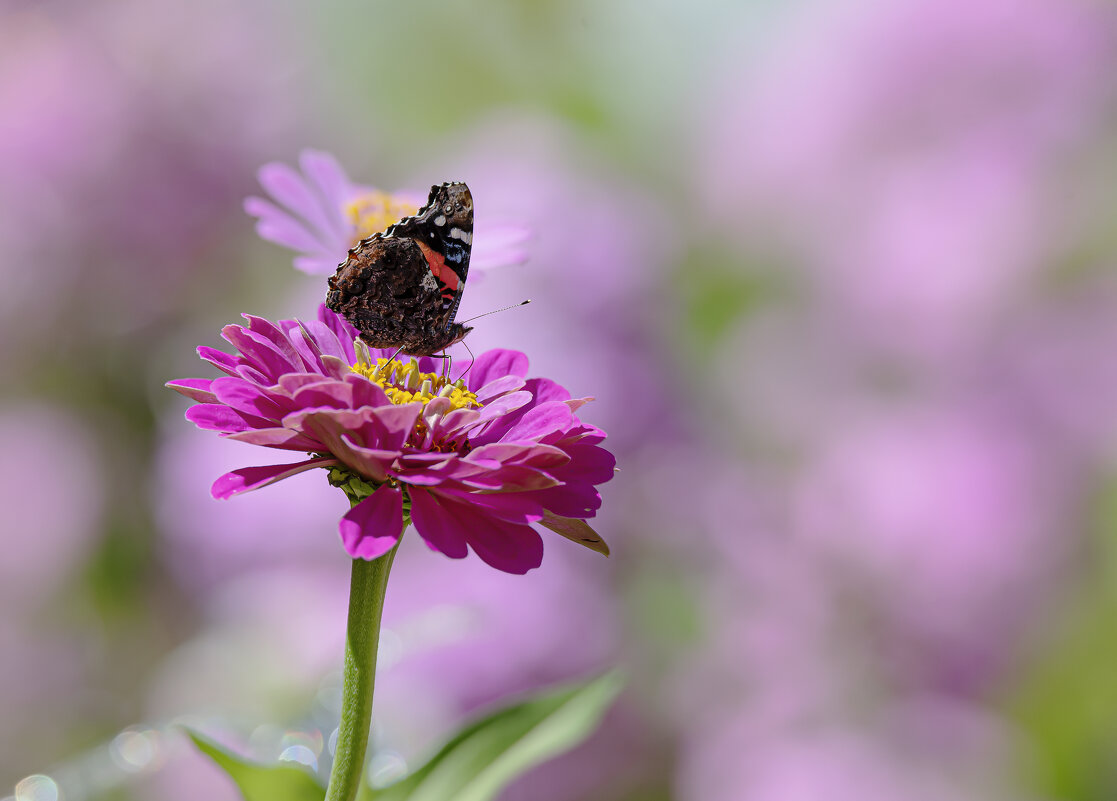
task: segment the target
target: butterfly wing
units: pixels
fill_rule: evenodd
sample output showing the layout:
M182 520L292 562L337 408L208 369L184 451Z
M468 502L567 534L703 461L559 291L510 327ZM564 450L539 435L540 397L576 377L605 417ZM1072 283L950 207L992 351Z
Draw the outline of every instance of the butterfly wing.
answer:
M463 294L470 261L474 219L472 194L464 182L452 182L432 187L427 204L412 217L405 218L384 231L384 237L403 237L415 240L419 246L430 273L438 284L441 299L440 312L436 319L438 328L446 330L451 327Z
M399 348L414 354L432 354L461 339L469 330L454 322L468 272L473 226L473 202L467 186L461 182L432 187L428 202L418 213L359 243L330 279L326 306L342 315L360 331L363 339L372 347Z

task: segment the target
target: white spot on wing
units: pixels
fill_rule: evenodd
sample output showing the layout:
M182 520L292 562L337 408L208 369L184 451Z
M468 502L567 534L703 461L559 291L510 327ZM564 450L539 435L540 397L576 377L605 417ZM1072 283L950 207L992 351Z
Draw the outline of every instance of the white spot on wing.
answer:
M446 217L441 214L435 217L433 221L436 226L443 226L446 221Z

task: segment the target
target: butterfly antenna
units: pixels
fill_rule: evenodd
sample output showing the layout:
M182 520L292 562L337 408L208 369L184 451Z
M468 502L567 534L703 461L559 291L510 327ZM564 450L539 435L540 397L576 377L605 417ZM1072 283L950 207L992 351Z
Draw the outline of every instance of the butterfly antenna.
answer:
M532 302L531 299L527 299L519 303L514 304L494 310L481 314L467 320L461 322L463 325L477 319L511 309L526 305Z

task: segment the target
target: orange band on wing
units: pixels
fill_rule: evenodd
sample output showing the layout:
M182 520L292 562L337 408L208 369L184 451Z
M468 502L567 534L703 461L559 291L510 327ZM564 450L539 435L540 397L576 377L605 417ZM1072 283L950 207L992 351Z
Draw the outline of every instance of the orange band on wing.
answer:
M436 252L420 240L416 240L432 274L452 296L457 291L460 281L459 277L453 269L446 266L444 256ZM446 296L445 290L442 295Z

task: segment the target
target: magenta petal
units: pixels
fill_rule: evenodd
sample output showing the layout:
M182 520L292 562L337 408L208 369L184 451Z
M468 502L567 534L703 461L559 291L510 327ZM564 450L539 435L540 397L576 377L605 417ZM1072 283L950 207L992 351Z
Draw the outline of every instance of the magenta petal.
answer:
M508 414L531 402L531 394L523 390L507 393L487 403L480 409L479 422L486 422Z
M215 348L208 346L199 346L196 350L200 358L212 364L222 371L235 376L239 362L237 358Z
M332 329L324 323L317 320L310 320L302 323L302 328L304 332L314 343L322 354L333 356L346 363L346 367L350 362L346 350Z
M343 434L340 438L345 447L335 452L337 456L358 473L379 482L387 480L388 470L399 455L398 451L368 448L355 444L349 434Z
M538 533L529 526L519 525L491 518L469 528L468 543L481 559L494 568L513 574L524 574L531 570L540 566L543 556L543 543Z
M440 489L438 495L450 502L455 501L459 504L473 509L487 516L498 518L507 522L523 525L539 521L544 517L544 509L539 500L543 493L551 491L511 493L479 493L448 489Z
M227 439L268 447L280 449L311 452L325 450L323 444L298 432L285 428L273 428L248 430L227 435Z
M300 359L290 340L280 328L267 320L250 314L241 315L249 322L249 330L271 342L291 365L296 365L300 364Z
M164 385L199 403L217 403L217 398L210 389L213 379L179 379L168 382Z
M536 499L548 510L562 517L577 518L593 517L601 506L601 496L594 486L586 482L578 481L570 481L562 485L529 494Z
M568 429L575 422L575 417L567 405L560 401L552 401L536 407L528 412L511 428L502 437L502 441L529 440L536 440L550 434Z
M375 439L365 441L365 445L390 450L397 450L403 447L424 405L419 402L405 404L384 406L367 410L369 422L368 426L375 431ZM361 429L364 434L366 429Z
M571 459L566 468L570 473L593 484L600 484L610 480L615 476L616 459L613 454L601 447L576 443L565 448Z
M304 366L300 363L290 363L276 348L271 342L241 326L235 325L227 325L222 330L222 336L237 348L246 360L255 368L268 377L269 383L275 383L281 375L295 371L301 371Z
M360 408L366 406L378 407L392 405L390 401L382 388L365 377L356 373L352 373L344 378L345 383L352 387L352 403L354 408Z
M562 484L557 479L541 470L519 465L505 465L498 469L461 479L463 484L483 490L506 492L517 492L542 490Z
M392 549L398 541L403 528L402 495L400 490L385 484L350 509L340 522L339 530L345 550L351 557L371 560L380 557Z
M336 460L329 458L315 458L304 462L241 468L221 476L213 485L211 491L214 498L226 499L234 495L259 488L283 479L311 469L336 465Z
M186 419L202 429L226 432L235 432L244 431L255 428L271 428L275 422L240 412L225 405L219 404L198 404L187 410L185 414Z
M320 303L318 309L318 320L328 327L341 344L346 347L346 357L351 364L357 360L353 344L354 340L359 336L359 332L347 320L326 307L325 303Z
M301 388L312 384L321 383L326 380L320 373L289 373L280 377L278 384L281 389L291 396Z
M491 381L477 390L476 394L479 402L483 404L487 403L494 398L505 393L521 389L525 386L525 382L523 378L513 375L508 375Z
M277 421L285 415L285 411L255 385L240 379L228 377L214 379L212 390L220 402L242 413Z
M532 392L538 405L554 400L563 401L570 399L571 395L565 388L550 379L542 378L533 378L526 382L525 389Z
M390 458L385 459L379 456L383 451L362 452L355 446L353 427L361 422L359 414L347 410L327 411L294 414L284 420L284 426L305 432L324 444L327 450L348 467L369 479L380 482L387 480L386 466L396 454L393 450L388 453ZM374 448L379 444L374 440L356 443L357 446L370 445Z
M411 501L411 519L417 531L431 549L442 553L451 558L464 558L468 552L464 533L451 509L444 508L438 497L427 491L411 487L409 494ZM460 504L454 504L455 509Z
M477 357L468 376L468 385L471 391L475 391L493 381L508 375L514 375L525 378L528 368L528 360L526 355L520 352L506 349L494 349L483 353Z
M349 383L329 380L307 385L294 392L292 397L297 406L303 408L327 407L338 409L349 408L353 399L353 390Z

